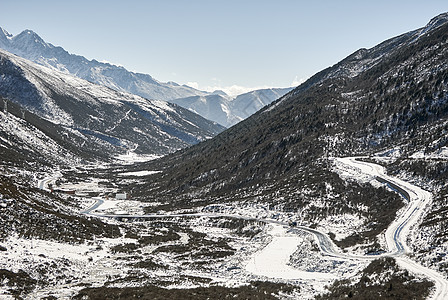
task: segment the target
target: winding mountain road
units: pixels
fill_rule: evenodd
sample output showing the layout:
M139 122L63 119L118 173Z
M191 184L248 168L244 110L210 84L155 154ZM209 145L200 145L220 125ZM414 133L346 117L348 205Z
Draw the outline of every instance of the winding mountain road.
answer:
M336 158L337 161L348 166L356 168L362 173L373 176L380 182L387 183L389 187L401 194L407 200L408 204L404 210L389 226L386 231L385 236L388 249L388 253L381 255L394 257L400 266L409 270L414 273L420 274L435 282L435 291L430 298L440 300L448 298L448 281L443 275L436 271L423 266L409 258L406 254L412 253L407 243L407 240L412 229L415 229L424 212L425 207L430 205L432 201L432 195L428 192L410 183L394 177L388 176L382 166L372 163L356 160L363 157L349 157L345 158Z
M58 178L62 177L62 173L58 172L53 175L39 180L38 180L37 184L37 188L48 192L52 192L51 191L49 188L49 184L56 181Z
M93 198L91 199L96 201L89 207L83 211L82 210L81 214L97 216L101 216L102 215L92 214L91 212L97 209L104 203L104 200L98 197Z
M441 274L436 271L423 266L409 258L407 254L411 253L407 240L412 229L416 226L424 211L425 207L431 203L432 197L430 193L420 188L402 180L387 175L383 167L372 163L358 161L359 157L348 157L346 158L335 158L336 162L350 168L354 168L359 172L387 185L400 194L407 201L407 205L403 212L387 228L385 235L388 251L380 255L357 255L341 252L328 235L318 230L299 225L297 228L312 234L315 238L323 255L337 259L357 261L364 260L372 260L385 256L394 257L400 266L426 277L435 282L435 290L430 299L439 300L448 299L448 280ZM288 223L276 220L260 218L254 218L231 214L205 213L173 214L147 214L143 215L111 214L96 214L92 212L104 202L99 198L95 198L96 202L90 207L81 213L98 217L117 218L150 219L155 218L199 216L210 217L226 217L260 221L277 225L288 226ZM269 245L264 249L257 253L258 257L254 257L254 263L250 262L247 267L249 271L261 270L261 264L265 263ZM314 279L330 278L330 276L307 276L301 270L293 274L289 272L286 276L290 279L300 275L302 279ZM276 271L269 272L261 271L262 275L283 278ZM290 268L287 264L288 260L279 259L278 264L283 263L282 270ZM294 252L298 244L293 247L285 247L290 251ZM272 243L278 243L284 241L280 238L274 239ZM256 261L260 261L258 267Z

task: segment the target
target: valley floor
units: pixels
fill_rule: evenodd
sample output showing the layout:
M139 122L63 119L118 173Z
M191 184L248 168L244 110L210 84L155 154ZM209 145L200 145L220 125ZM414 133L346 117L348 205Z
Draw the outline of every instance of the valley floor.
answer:
M34 239L10 237L2 244L9 251L0 257L3 268L18 275L22 269L42 281L34 283L26 298L39 299L44 297L69 298L90 289L157 286L167 290L190 289L221 286L234 293L253 292L251 288L262 282L271 284L268 289L275 297L311 299L326 291L326 287L337 279L354 281L360 278L363 269L376 258L394 257L400 267L421 278L427 278L435 283L430 299L444 299L448 294L448 282L445 276L414 261L408 245L412 233L431 200L430 194L411 184L386 175L384 169L378 165L359 161L354 158L335 159L335 165L341 177L388 185L402 194L409 203L385 232L383 246L388 250L378 255L366 255L358 251L343 251L337 247L324 229L327 224L321 224L316 230L301 223L299 217L293 214L276 211L262 205L242 206L236 203L225 205L210 205L195 211L162 212L145 215L141 202L124 200L111 200L104 198L83 198L81 213L94 218L99 217L120 226L119 238L99 238L83 243L64 244ZM39 189L47 190L50 183L58 180L61 175L48 177L38 182ZM13 297L14 287L8 290L4 282L2 297Z

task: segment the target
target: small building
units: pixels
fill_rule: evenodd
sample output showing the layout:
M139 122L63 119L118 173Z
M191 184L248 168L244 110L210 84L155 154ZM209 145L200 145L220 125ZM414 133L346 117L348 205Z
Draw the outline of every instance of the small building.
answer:
M124 200L128 199L127 197L127 193L117 193L115 197L117 201L118 200Z

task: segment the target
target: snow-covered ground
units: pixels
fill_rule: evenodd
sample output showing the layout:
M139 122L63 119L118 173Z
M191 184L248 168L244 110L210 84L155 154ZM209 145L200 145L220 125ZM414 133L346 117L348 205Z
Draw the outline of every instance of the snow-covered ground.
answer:
M428 154L423 151L419 151L412 154L410 158L421 159L448 159L448 147L441 147L440 149L435 152L431 153Z
M301 239L294 233L288 232L288 227L278 224L273 224L269 233L272 237L272 241L264 248L253 255L246 266L246 270L259 276L265 276L270 278L291 279L309 279L327 282L328 284L330 279L335 279L334 275L328 273L314 272L309 272L297 269L289 265L290 258L291 256L301 244Z
M400 188L410 195L409 203L396 220L386 229L385 238L388 251L385 255L397 257L402 266L414 272L425 276L436 282L436 291L433 299L438 299L448 291L448 281L439 274L403 257L403 255L410 252L407 240L410 232L419 220L425 208L431 201L431 194L411 184L387 175L383 167L375 164L358 161L354 158L341 158L334 160L342 178L353 178L366 182L371 182L377 185L383 185L377 179L387 180L389 184ZM270 223L272 227L269 233L272 237L271 241L262 249L253 254L245 266L246 271L257 276L287 280L311 280L315 283L321 281L330 281L335 278L336 270L332 270L328 273L315 271L311 272L298 269L291 266L290 259L293 253L300 247L303 240L293 233L287 231L288 220L293 216L271 212L263 207L247 207L243 209L239 207L229 207L216 205L205 208L210 216L232 216L247 219L252 217L258 220ZM349 260L356 265L377 258L371 255L363 256L358 254L342 253L325 233L315 229L309 229L303 226L297 227L315 235L316 241L322 252L332 257L334 261ZM197 216L204 215L198 212Z
M140 201L122 200L110 199L112 200L98 198L94 198L94 200L102 199L102 203L95 209L91 211L96 213L94 214L117 215L141 215L145 212L143 209L145 205Z
M76 244L61 243L36 239L26 239L13 236L7 239L3 244L8 250L1 258L1 265L6 269L16 272L23 270L27 272L35 278L41 278L49 284L49 287L35 290L32 294L27 296L27 299L41 299L41 297L53 294L59 299L69 299L75 292L81 288L80 282L97 286L102 285L107 278L119 274L124 275L126 270L122 268L113 268L114 263L109 249L114 245L131 240L121 239L97 239L94 243Z
M121 176L137 176L137 177L141 176L145 176L155 174L160 172L162 171L154 171L145 170L141 171L129 172L120 173Z
M145 246L139 250L140 255L160 261L168 270L161 269L146 271L148 278L183 275L211 279L214 283L226 286L237 286L255 280L264 280L293 283L301 287L300 298L311 299L335 279L351 278L358 273L372 260L379 256L365 256L358 253L343 252L329 239L325 225L334 224L351 232L356 226L350 227L350 221L356 220L357 216L349 215L333 216L315 229L308 228L305 223L293 228L288 225L291 220L297 220L298 216L292 213L285 213L259 203L233 203L225 205L210 205L189 214L184 211L146 215L162 220L171 219L177 224L182 224L194 231L205 235L204 239L212 241L226 240L234 250L234 254L216 261L210 261L205 269L188 267L193 261L182 259L174 252L155 252L161 247L172 245L188 245L191 240L190 231L178 231L179 239L173 242ZM128 243L140 243L136 238L99 239L92 243L72 245L38 240L29 240L12 237L4 244L10 251L0 259L12 271L23 269L33 274L31 270L36 264L55 263L55 266L67 265L64 271L68 277L61 281L56 278L57 274L48 277L60 291L57 297L68 297L80 289L79 282L100 286L114 276L125 276L128 269L123 263L121 257L130 260L131 256L119 253L112 254L110 248ZM413 185L398 179L387 176L383 168L375 164L357 161L353 158L335 159L335 165L341 178L358 180L378 185L384 185L376 180L377 176L392 182L412 195L408 206L400 212L399 218L391 224L384 237L384 242L390 250L385 255L395 257L400 266L414 273L428 277L436 283L436 289L431 299L442 299L447 292L447 280L437 272L424 267L407 257L409 238L426 206L431 200L430 194ZM85 199L83 206L94 207L86 210L85 214L114 216L118 214L122 217L143 215L142 202L101 198ZM223 220L235 218L246 221L263 223L264 229L252 238L237 236L231 230L217 226L216 220ZM197 282L173 281L168 287L179 287L188 288L200 286ZM35 291L33 295L40 297L54 293L55 289L47 287ZM98 180L91 180L89 189L98 188ZM138 222L139 231L153 222ZM125 173L137 177L151 171ZM42 187L53 179L53 175L40 182ZM344 236L344 230L335 232L336 236ZM163 235L167 228L160 228L158 234ZM78 183L78 188L89 182Z

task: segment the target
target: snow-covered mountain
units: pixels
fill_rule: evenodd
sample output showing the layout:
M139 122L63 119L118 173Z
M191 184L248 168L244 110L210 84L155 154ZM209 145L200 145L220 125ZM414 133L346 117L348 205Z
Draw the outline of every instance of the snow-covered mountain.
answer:
M180 85L172 81L163 83L146 74L130 72L123 67L88 59L82 56L71 54L61 47L55 46L45 41L36 33L31 30L26 30L15 36L0 27L0 48L44 66L69 74L76 76L82 79L120 91L127 92L149 99L168 101L177 104L224 126L229 127L246 118L264 106L277 99L291 89L265 89L243 94L233 99L220 90L212 93L201 91L185 85Z
M243 94L237 96L230 104L230 110L235 117L243 120L255 113L264 107L270 104L274 101L280 98L293 89L292 87L290 88L273 88L256 90Z
M217 94L202 96L194 96L172 100L170 102L175 103L196 113L206 118L216 122L226 127L230 127L245 119L265 106L278 99L294 88L271 88L269 89L262 89L249 92L233 98L224 94Z
M169 102L179 105L208 119L216 122L226 127L230 127L231 123L235 123L241 120L239 119L232 119L232 115L229 108L230 101L229 96L217 95L207 95L205 96L194 96L172 100Z
M37 63L62 72L71 74L94 83L106 86L119 91L127 92L141 96L148 99L164 100L165 101L183 97L209 94L206 92L200 91L185 85L180 85L174 82L161 82L146 74L130 72L123 67L97 61L98 60L89 60L82 56L71 54L61 47L55 46L45 41L37 34L31 30L25 30L14 37L4 29L0 28L0 48L17 55Z
M47 68L0 49L0 97L18 105L25 111L31 113L64 129L63 135L74 135L87 143L85 147L90 147L111 154L132 150L142 154L149 154L162 155L212 137L225 128L217 124L174 104L162 101L148 100L139 96L113 90L64 73Z

